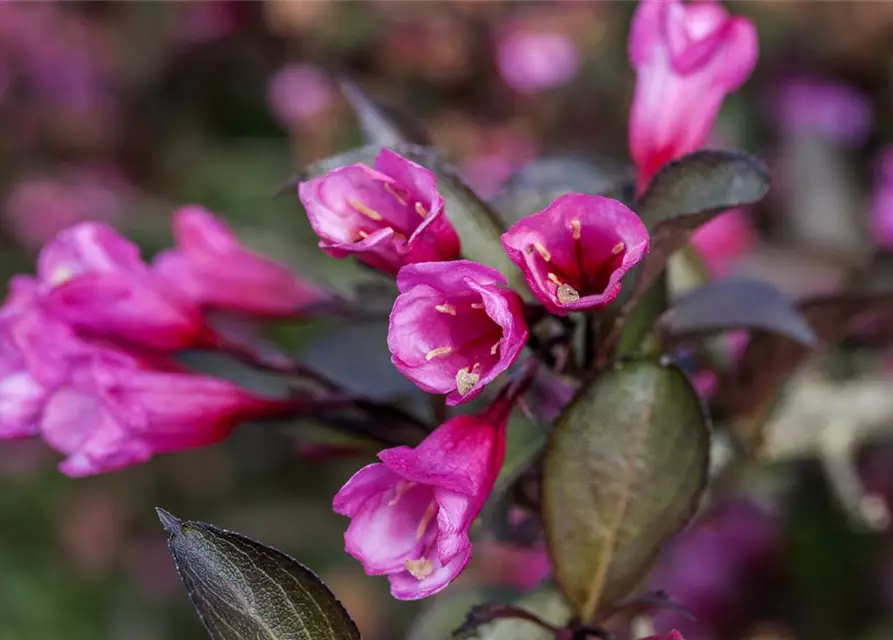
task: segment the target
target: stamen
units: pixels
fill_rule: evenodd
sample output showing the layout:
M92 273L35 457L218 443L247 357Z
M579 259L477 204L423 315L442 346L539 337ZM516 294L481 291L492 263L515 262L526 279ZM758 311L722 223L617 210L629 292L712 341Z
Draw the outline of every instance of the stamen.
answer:
M405 493L414 486L415 483L406 481L400 481L396 486L394 492L394 497L388 502L388 506L393 506L397 504Z
M385 182L384 184L387 191L402 205L406 205L406 202L400 194L394 190L390 183Z
M355 198L349 198L348 203L361 214L375 221L381 221L383 218L381 214L367 206Z
M560 286L565 283L558 279L558 278L554 273L550 272L547 275L548 280L559 286Z
M456 311L455 307L450 304L446 303L441 305L436 305L435 308L438 312L455 316L457 312Z
M417 528L416 535L416 540L421 540L425 533L428 526L437 513L438 509L438 505L437 502L432 500L428 506L426 511Z
M424 207L420 202L416 202L415 205L415 210L422 218L426 217L428 212L426 211Z
M557 290L557 297L560 303L564 304L576 301L580 299L579 293L572 287L565 283L560 285Z
M445 355L450 354L453 348L449 346L436 348L426 353L425 358L428 362L434 358Z
M572 220L569 222L572 231L572 235L575 240L579 240L581 237L581 222L578 220Z
M433 573L433 563L425 557L415 560L406 560L404 564L407 571L415 578L420 581L424 579Z
M470 371L469 368L465 367L459 370L456 375L457 392L461 395L465 395L480 381L480 375L474 372L478 365L476 363Z
M357 232L357 236L358 235L360 239L364 239L368 237L369 234L364 231L360 230L358 231Z
M501 344L501 339L491 346L490 353L492 355L496 355L499 349Z
M485 309L485 305L482 303L473 303L469 306L473 309L477 309L480 310Z
M622 242L618 242L612 249L612 254L616 255L620 253L624 250L625 246L626 245Z
M540 254L544 261L549 262L551 261L551 254L542 244L538 242L534 242L532 246L536 249L536 251Z

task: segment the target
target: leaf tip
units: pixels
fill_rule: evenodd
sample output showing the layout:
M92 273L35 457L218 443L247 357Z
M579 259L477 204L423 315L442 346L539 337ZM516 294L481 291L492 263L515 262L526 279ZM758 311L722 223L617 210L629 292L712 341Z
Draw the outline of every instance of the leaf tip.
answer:
M181 525L182 521L160 507L156 507L157 514L165 531L171 535L176 535L181 533L182 531Z

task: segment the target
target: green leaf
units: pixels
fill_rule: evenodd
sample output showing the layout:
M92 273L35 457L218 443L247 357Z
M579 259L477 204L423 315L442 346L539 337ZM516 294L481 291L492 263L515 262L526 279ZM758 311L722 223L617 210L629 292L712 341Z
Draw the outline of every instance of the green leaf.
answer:
M808 323L788 297L771 284L761 281L734 280L709 283L679 298L660 320L660 328L667 337L675 340L741 328L764 331L783 336L806 346L815 345L816 337Z
M213 640L351 640L360 638L359 631L345 610L325 585L313 572L285 554L235 533L222 530L200 522L182 521L161 509L157 509L159 517L168 535L168 542L177 570L206 629Z
M370 97L358 86L348 78L342 78L339 83L343 94L358 118L368 143L386 146L407 143L430 145L431 140L421 123L394 107L377 102Z
M613 197L634 195L631 191L633 183L631 173L611 161L565 156L541 157L526 165L510 178L501 194L491 201L507 224L511 224L532 213L542 210L558 197L570 193L603 194Z
M555 634L528 620L512 618L501 618L475 628L476 636L479 640L554 640ZM552 588L542 588L518 600L515 605L519 608L556 627L562 627L570 621L571 612L564 598ZM470 637L466 634L457 637Z
M505 229L497 214L462 181L456 169L446 161L439 151L434 148L408 144L387 145L402 156L427 168L436 174L439 192L444 196L446 213L460 237L464 257L497 269L507 277L511 285L524 297L530 296L527 286L520 272L508 258L501 245L500 238ZM321 176L335 168L359 162L372 166L375 158L383 147L379 145L369 145L325 158L308 166L300 179Z
M708 476L709 426L698 395L680 369L644 359L620 365L606 371L579 394L555 425L544 465L542 495L546 533L557 582L583 623L592 621L596 615L635 587L651 566L665 540L684 526L696 510Z
M639 201L638 210L643 221L651 230L661 223L691 216L702 215L709 212L715 214L735 207L754 203L763 198L768 191L770 184L768 169L759 160L740 151L732 150L702 150L679 158L666 164L653 178Z

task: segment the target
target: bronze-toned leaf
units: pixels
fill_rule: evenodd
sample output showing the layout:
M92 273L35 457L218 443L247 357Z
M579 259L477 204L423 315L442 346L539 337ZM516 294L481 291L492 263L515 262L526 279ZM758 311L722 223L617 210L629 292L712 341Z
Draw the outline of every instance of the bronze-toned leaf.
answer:
M796 307L794 302L772 285L761 281L738 280L712 282L702 286L676 300L672 306L660 319L660 329L669 338L675 340L739 328L764 331L784 336L806 346L813 346L817 340L811 328Z
M367 143L385 146L406 143L425 145L431 144L430 138L420 122L395 107L381 103L373 99L349 78L341 78L339 82L341 90L357 117L363 130Z
M543 516L556 580L580 619L586 624L634 588L646 574L666 539L683 527L696 510L708 477L709 427L699 396L680 369L643 358L610 368L581 391L556 424L545 459L542 490Z
M314 573L287 555L236 533L225 531L204 523L180 520L160 508L156 510L168 536L168 542L177 570L206 629L213 640L359 640L359 631L347 613L331 592Z

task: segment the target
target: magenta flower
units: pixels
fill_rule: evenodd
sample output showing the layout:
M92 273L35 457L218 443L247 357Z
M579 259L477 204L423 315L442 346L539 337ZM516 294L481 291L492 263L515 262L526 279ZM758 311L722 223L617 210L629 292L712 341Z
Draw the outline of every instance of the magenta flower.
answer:
M345 550L361 562L368 575L388 575L393 597L404 600L413 600L427 597L443 589L462 572L471 556L472 546L468 536L470 527L490 494L503 460L505 448L505 425L515 399L504 393L480 416L458 416L444 423L415 448L401 446L379 452L381 462L366 466L355 474L336 495L333 502L335 512L352 518L345 535Z
M113 471L145 462L155 454L179 451L208 445L224 440L238 423L277 414L284 406L282 402L258 398L226 381L173 369L161 370L137 361L130 365L98 361L76 372L70 383L54 392L46 404L40 424L41 435L49 445L67 456L59 468L66 475L78 477Z
M42 290L43 304L49 312L84 333L123 340L138 345L156 349L177 349L201 344L209 339L199 308L172 288L141 261L137 247L106 226L98 223L81 223L61 233L41 251L38 262L38 275Z
M35 435L37 431L37 422L47 395L47 389L32 376L17 353L0 336L0 438L17 438Z
M502 238L502 243L509 257L523 272L532 291L550 312L564 316L570 311L599 308L608 304L618 295L624 275L645 256L649 246L648 232L636 214L619 202L603 196L576 194L568 194L558 198L544 210L521 219Z
M274 116L286 127L301 123L311 123L314 118L327 110L333 102L335 94L330 78L318 67L308 64L297 64L282 67L270 79L267 92L269 107Z
M375 160L375 170L360 163L336 169L324 176L300 184L299 194L313 229L321 239L319 244L331 257L342 258L353 253L362 261L389 274L396 274L404 264L457 259L460 253L459 238L444 213L444 200L437 190L434 173L384 148Z
M321 298L322 294L303 281L288 267L246 249L228 226L201 206L186 206L174 213L173 227L178 247L159 254L154 263L155 271L165 277L171 287L178 288L187 297L198 304L250 314L275 316L292 314Z
M505 82L517 92L526 94L539 92L565 84L577 73L579 66L579 55L574 42L566 35L561 33L529 31L511 24L497 41L497 61L499 73Z
M447 404L452 406L470 400L479 394L485 386L515 362L529 335L520 298L515 292L505 288L506 279L497 270L469 261L462 260L449 262L433 262L405 266L398 275L397 283L400 294L395 301L390 317L388 344L394 364L399 371L427 393L447 394Z
M732 18L718 2L708 1L683 3L678 0L643 0L636 11L629 40L629 57L638 74L629 127L631 153L639 173L639 190L643 189L652 176L668 161L696 150L705 142L725 96L743 84L755 66L758 50L756 31L752 23L745 18Z

